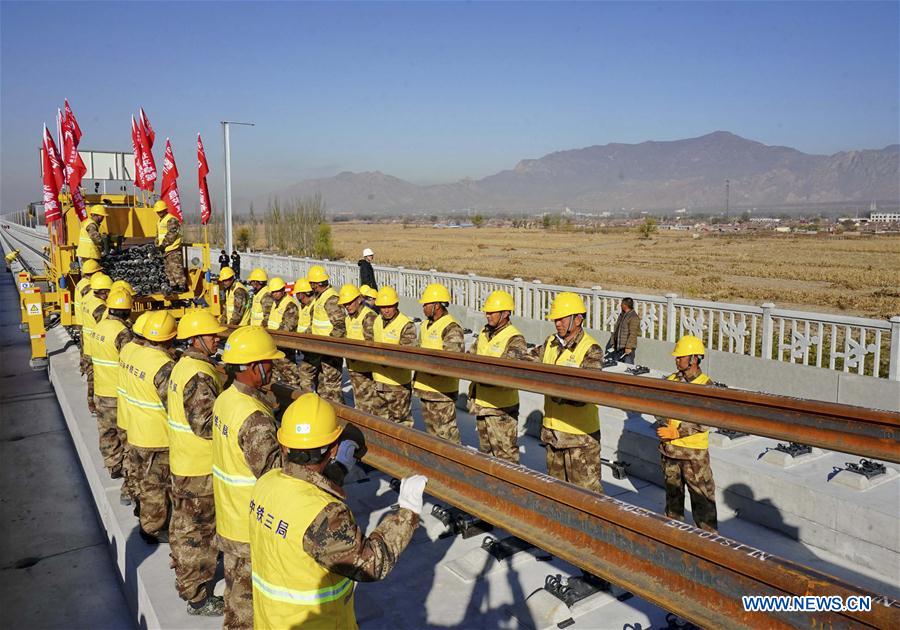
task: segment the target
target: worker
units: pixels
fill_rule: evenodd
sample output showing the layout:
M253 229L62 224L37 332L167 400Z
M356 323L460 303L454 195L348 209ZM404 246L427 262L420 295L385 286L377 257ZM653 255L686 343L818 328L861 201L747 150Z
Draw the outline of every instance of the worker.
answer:
M715 489L708 449L708 427L690 422L684 422L676 419L657 417L658 423L657 433L660 440L661 463L665 481L666 497L666 516L672 519L684 520L685 484L689 491L694 522L700 528L707 531L717 531L717 514L715 498ZM713 381L701 370L700 365L705 353L704 343L697 336L685 335L677 341L672 355L675 359L676 370L667 380L698 385L712 385Z
M458 398L459 379L430 373L417 372L415 376L414 387L420 400L423 419L427 432L455 443L460 444L460 436L456 415L456 402ZM441 284L434 283L428 285L424 290L419 301L422 306L426 320L422 323L420 333L422 348L452 352L465 352L464 330L447 310L451 299L450 291Z
M620 313L616 321L614 330L606 346L607 351L615 351L615 359L620 362L628 364L634 364L637 341L640 334L640 318L634 310L634 303L632 298L626 297L621 300L620 307Z
M262 299L269 303L268 308L264 307L267 326L268 330L294 332L298 328L300 307L299 303L293 295L288 294L286 283L281 277L274 277L269 281L267 287L270 293ZM302 387L306 379L296 364L296 352L288 349L285 353L285 358L274 361L274 368L273 379L294 387Z
M226 584L224 629L252 628L252 596L249 536L248 507L255 481L271 469L281 467L281 454L276 435L276 426L272 407L263 389L271 380L273 361L284 357L284 353L278 350L270 334L262 327L248 326L237 329L228 337L222 357L234 377L233 383L218 396L213 407L213 483L215 500L217 545L222 553Z
M248 325L250 318L250 296L245 286L237 279L234 271L229 267L224 267L217 278L224 295L220 301L226 305L220 315L220 322L227 325L236 326Z
M373 377L378 398L378 407L373 412L388 420L411 427L414 423L411 413L411 387L412 375L411 370L375 364L373 371ZM399 310L399 298L394 288L389 286L383 286L378 292L376 303L381 314L376 318L373 328L374 341L378 343L413 347L417 345L418 339L415 325L412 320Z
M92 359L92 353L94 329L100 322L106 313L106 303L112 284L111 278L103 273L95 273L91 278L91 293L82 300L82 361L83 371L87 379L87 395L88 407L91 413L97 413L94 397L94 373Z
M254 268L248 278L248 282L253 290L252 300L250 307L250 325L255 326L264 326L263 298L267 295L268 291L267 285L268 277L266 271L260 268Z
M599 417L597 405L551 396L545 396L541 440L546 446L547 473L551 476L601 494L601 450ZM542 345L531 350L526 358L552 365L598 370L602 369L604 356L600 345L583 328L587 311L582 298L571 292L560 292L553 300L547 319L554 321L555 333L549 336Z
M212 474L212 430L214 402L222 390L223 379L216 370L213 357L217 353L219 341L218 334L226 330L207 309L191 309L178 322L176 339L189 345L171 371L167 401L169 450L172 496L172 516L169 528L172 561L179 595L185 601L188 615L218 616L224 613L224 599L213 594L212 587L217 564L218 550L215 543L215 509Z
M126 291L120 288L110 290L106 301L107 315L95 328L92 343L92 360L94 379L95 402L97 409L99 448L104 460L104 465L112 479L123 478L123 460L124 448L117 426L117 394L119 371L119 355L121 350L133 337L129 318L132 307L132 296ZM127 497L127 493L123 488L122 494Z
M163 257L165 275L174 292L181 292L186 290L186 282L184 272L184 261L182 249L181 221L175 216L170 213L167 202L161 199L154 204L154 210L158 216L156 244Z
M226 267L230 267L230 259L225 249L222 249L218 257L218 261L220 268L220 274Z
M300 307L296 332L305 333L310 333L312 318L312 311L315 294L307 278L300 278L295 281L292 291L292 293L298 301Z
M142 329L144 340L142 344L133 348L124 361L120 355L120 367L124 373L124 395L126 399L128 420L127 437L133 459L133 468L141 470L138 487L140 535L149 544L168 542L170 490L169 440L167 430L167 398L174 361L170 352L176 333L176 320L166 311L154 311L146 320Z
M370 287L369 285L364 284L359 287L359 290L364 299L365 305L372 309L377 315L378 310L374 303L377 296L377 290Z
M81 222L78 245L76 249L76 256L81 260L82 268L87 260L95 260L99 262L102 254L103 244L103 239L100 232L100 226L104 218L108 216L105 206L101 204L92 205L89 211L89 217Z
M231 265L236 275L236 277L241 278L241 258L237 250L233 250L231 254Z
M141 468L134 468L135 458L127 438L129 405L126 396L125 384L126 374L122 366L133 363L131 357L136 348L145 344L143 337L143 327L153 311L145 311L138 316L131 328L132 334L132 339L123 345L119 353L119 367L117 379L117 405L116 422L119 441L123 447L123 457L122 461L123 483L120 493L120 504L127 506L135 503L135 516L139 515L138 503Z
M362 253L362 258L358 261L359 271L359 282L361 286L365 285L377 291L378 287L372 263L374 256L373 250L369 248L365 248Z
M341 287L339 294L339 303L346 311L346 335L348 339L370 342L374 341L374 325L378 315L364 304L363 297L358 288L351 284L346 284ZM347 367L352 387L355 408L368 413L377 413L380 405L373 374L374 365L364 361L347 359Z
M270 471L258 480L251 493L249 525L253 576L253 624L258 629L287 628L322 628L357 629L354 607L354 582L370 582L383 579L391 572L418 527L427 478L419 474L401 480L399 492L399 510L389 513L367 537L345 502L345 493L326 471L334 460L346 467L352 466L357 445L351 440L341 441L342 427L337 424L333 406L314 393L308 393L293 402L286 410L278 436L284 464L283 468Z
M90 279L93 274L103 271L98 261L94 259L86 259L81 267L81 277L74 287L73 310L73 315L76 325L80 326L82 322L81 318L82 310L82 301L90 290Z
M312 265L306 277L316 295L312 310L311 334L336 338L344 338L346 331L344 311L338 302L339 295L329 284L329 275L321 265ZM321 396L331 401L343 404L342 385L342 374L343 358L336 356L306 353L304 363L309 379Z
M475 416L480 451L514 463L519 463L519 452L517 443L518 431L519 399L518 390L479 383L472 383L469 388L469 412ZM527 348L524 336L511 324L510 317L515 307L513 297L505 291L497 290L489 294L483 305L486 323L475 342L467 352L490 357L510 359L522 359L526 354Z

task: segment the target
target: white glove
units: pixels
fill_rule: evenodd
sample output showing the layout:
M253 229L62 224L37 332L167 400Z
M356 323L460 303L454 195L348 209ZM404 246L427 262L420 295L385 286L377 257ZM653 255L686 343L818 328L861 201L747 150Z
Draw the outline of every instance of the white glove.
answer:
M341 464L349 471L356 462L355 454L358 448L358 444L355 441L347 440L340 443L334 460Z
M423 494L427 481L427 477L423 475L414 475L401 480L399 495L399 507L409 509L419 516L423 507Z

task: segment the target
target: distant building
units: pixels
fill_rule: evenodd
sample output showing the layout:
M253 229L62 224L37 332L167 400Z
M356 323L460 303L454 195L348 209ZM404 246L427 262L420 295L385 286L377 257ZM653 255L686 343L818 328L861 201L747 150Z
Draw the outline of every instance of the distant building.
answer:
M900 222L900 213L896 212L871 212L869 219L869 223L883 223Z

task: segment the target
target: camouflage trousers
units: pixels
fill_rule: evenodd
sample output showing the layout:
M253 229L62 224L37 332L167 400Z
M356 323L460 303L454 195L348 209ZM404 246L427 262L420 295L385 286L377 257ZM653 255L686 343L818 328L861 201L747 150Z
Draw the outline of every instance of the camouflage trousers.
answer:
M223 561L226 586L224 594L225 606L223 629L228 630L249 630L253 628L253 611L251 565L250 557L242 557L223 550Z
M600 431L590 434L573 434L542 427L541 438L546 447L546 463L548 475L573 484L599 494L604 494L601 482L601 452Z
M139 470L134 468L135 461L134 457L131 453L132 448L127 441L127 431L117 427L117 432L119 436L119 440L123 447L122 460L123 486L122 484L121 494L133 500L139 499Z
M377 409L374 413L382 418L413 428L414 422L411 412L412 393L410 384L399 386L376 382L375 387L378 395L377 404Z
M314 385L317 393L323 398L335 403L344 404L342 390L342 374L343 358L309 353L304 355L304 360L301 370L310 383Z
M517 441L518 435L518 421L519 405L500 409L491 409L489 414L481 413L481 408L476 418L476 425L479 441L479 451L513 463L519 463L519 453Z
M173 289L185 290L186 284L184 270L184 259L180 248L163 254L164 271L169 283Z
M134 470L138 471L139 478L137 482L140 511L139 517L141 529L146 533L155 535L166 528L169 520L170 488L169 450L154 450L138 447L132 445L131 452Z
M96 396L97 420L99 439L99 449L104 460L104 466L111 475L122 473L124 451L117 426L117 397Z
M353 390L355 408L366 413L375 414L380 405L380 401L371 372L363 372L349 371L349 375Z
M212 475L189 477L173 475L171 488L173 509L169 532L172 566L175 572L177 590L181 598L192 603L199 603L212 593L211 584L216 570L218 551L215 541L216 530Z
M93 365L90 358L86 356L86 363L84 372L87 379L87 405L91 413L96 413L96 407L94 389L94 374Z
M284 359L278 359L273 362L273 379L284 384L311 391L311 384L306 376L295 362L286 358Z
M422 415L427 432L431 434L457 444L461 443L459 428L457 422L456 410L457 392L447 394L438 392L430 392L418 391L420 400Z
M672 519L684 520L684 504L685 494L684 489L686 484L690 495L693 518L697 527L709 531L717 531L717 514L715 498L715 488L708 451L704 451L700 458L692 459L676 459L661 455L662 468L665 480L666 498L666 516Z

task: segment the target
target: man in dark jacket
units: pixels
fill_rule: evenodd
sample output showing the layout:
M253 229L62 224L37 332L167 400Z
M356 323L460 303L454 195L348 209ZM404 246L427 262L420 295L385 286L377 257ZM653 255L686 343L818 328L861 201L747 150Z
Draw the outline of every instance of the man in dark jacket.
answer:
M637 341L640 331L640 318L634 310L634 303L632 298L626 297L621 300L621 311L616 322L613 333L606 346L607 350L614 349L618 354L617 361L629 364L634 364Z
M233 250L231 254L231 267L234 271L237 278L240 278L241 274L241 263L240 256L237 251L238 250Z
M359 286L366 285L377 291L378 287L377 283L376 283L374 271L371 263L374 257L374 253L372 249L366 248L362 252L363 258L358 261L358 265L360 270L360 275Z
M220 254L218 258L218 262L220 266L220 272L225 267L230 266L230 260L226 250L222 249Z

